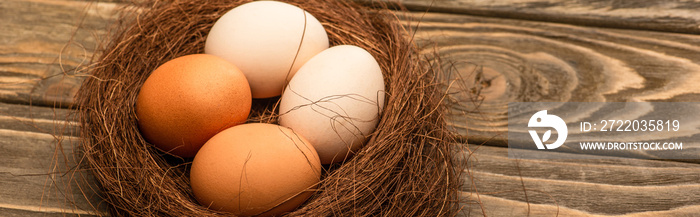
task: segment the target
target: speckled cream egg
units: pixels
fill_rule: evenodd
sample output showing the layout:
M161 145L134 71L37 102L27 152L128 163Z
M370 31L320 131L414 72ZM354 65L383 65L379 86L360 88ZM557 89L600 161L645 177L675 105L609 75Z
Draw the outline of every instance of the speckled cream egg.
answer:
M217 133L229 127L245 122L250 112L252 99L249 86L245 77L239 69L226 60L212 55L202 54L195 54L176 58L163 64L151 73L139 91L136 104L136 112L140 133L146 140L165 152L183 157L194 157L196 153L205 142Z
M321 170L321 164L314 148L304 138L288 128L278 125L258 123L250 123L236 126L223 131L211 138L202 148L196 156L192 164L190 175L190 182L195 197L200 204L211 209L230 212L239 216L277 216L293 210L309 198L313 193L320 180Z
M213 26L207 37L205 45L205 53L221 57L231 62L242 70L250 83L253 98L266 98L278 96L282 93L286 83L306 61L329 46L328 37L324 28L316 18L301 8L285 3L274 1L257 1L240 5L225 13Z
M317 151L323 164L327 164L344 160L363 145L369 135L373 132L377 125L383 108L385 95L383 77L380 66L370 53L360 47L349 45L343 45L330 48L320 53L307 62L292 79L281 98L280 105L280 124L289 127L309 140Z

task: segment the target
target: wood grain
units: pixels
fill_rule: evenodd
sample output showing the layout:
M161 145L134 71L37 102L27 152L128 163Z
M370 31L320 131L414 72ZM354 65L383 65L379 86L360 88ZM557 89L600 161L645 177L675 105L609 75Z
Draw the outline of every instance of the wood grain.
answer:
M481 215L482 205L488 214L499 216L525 216L529 205L531 216L555 216L558 210L560 216L615 215L624 214L628 216L669 216L688 215L700 211L700 198L695 197L700 191L700 180L697 176L700 171L700 165L687 163L628 159L606 160L518 160L507 158L507 148L469 145L473 152L470 156L464 156L470 161L464 188L466 199L464 214Z
M115 23L117 4L70 1L31 0L27 1L13 0L0 1L0 22L0 56L0 102L6 102L65 107L72 105L73 98L81 82L85 70L98 46L108 33L107 27Z
M581 27L569 25L431 13L408 13L404 19L413 21L406 25L418 25L416 38L424 47L424 52L428 55L437 50L441 56L442 66L450 72L444 76L450 96L447 102L451 107L449 121L454 130L469 139L469 143L500 145L505 145L507 125L507 102L562 102L693 101L700 99L700 48L700 36L683 34Z
M546 217L566 216L569 217L603 217L607 216L624 217L693 217L700 213L700 206L686 206L670 210L656 211L639 212L617 215L613 215L597 214L569 208L548 204L529 204L524 202L505 199L486 195L482 195L477 198L472 194L465 194L465 197L471 199L474 204L478 200L484 206L484 210L480 208L464 209L458 216L515 216Z
M544 21L548 22L623 29L633 29L696 34L700 33L700 16L697 12L700 5L697 1L676 1L658 0L631 1L587 0L568 1L564 0L507 0L491 1L469 0L386 0L384 1L402 5L412 11L424 11L505 18L523 20ZM366 3L372 1L366 0L360 0Z
M85 171L81 171L77 165L80 160L79 153L76 147L79 141L76 135L78 125L76 124L71 110L0 103L0 148L2 155L0 159L0 202L0 210L3 216L8 215L40 214L53 215L65 214L88 215L102 214L106 213L106 207L102 204L91 176Z

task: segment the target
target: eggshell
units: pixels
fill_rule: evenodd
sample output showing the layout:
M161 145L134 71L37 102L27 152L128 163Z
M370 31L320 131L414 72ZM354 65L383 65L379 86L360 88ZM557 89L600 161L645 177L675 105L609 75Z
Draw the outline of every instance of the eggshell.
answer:
M236 215L247 216L262 214L261 216L275 216L295 209L312 195L315 187L320 180L321 170L321 164L314 148L305 139L288 128L276 125L259 123L251 123L233 127L223 131L211 138L202 148L196 156L192 164L190 175L190 180L193 192L198 202L202 205L212 209L230 212Z
M320 53L307 62L292 79L281 98L279 124L289 127L309 140L317 151L323 164L341 161L351 155L350 151L354 151L360 148L368 136L375 129L384 105L384 84L380 66L370 53L356 46L343 45L330 48Z
M229 11L216 21L208 35L205 45L205 53L219 56L233 63L241 69L250 83L253 98L265 98L279 96L282 92L286 83L305 62L329 46L328 36L320 22L312 15L300 8L286 3L271 1L258 1L241 5Z
M250 89L245 77L239 69L224 59L212 55L202 54L195 54L180 57L169 61L160 66L150 74L138 93L136 105L136 112L140 132L145 139L163 151L183 157L194 157L197 151L206 141L220 131L232 126L245 122L250 112L252 101Z

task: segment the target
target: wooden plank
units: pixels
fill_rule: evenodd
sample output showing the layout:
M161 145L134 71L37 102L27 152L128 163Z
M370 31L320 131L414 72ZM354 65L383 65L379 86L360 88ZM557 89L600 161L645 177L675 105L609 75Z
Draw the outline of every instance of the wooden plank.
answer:
M2 103L0 101L0 129L11 129L19 131L40 133L57 135L74 136L78 135L78 121L73 110L59 109L55 109L47 107L33 106L24 106Z
M107 27L115 23L118 4L69 1L29 0L5 0L0 2L0 23L0 57L0 102L7 102L65 107L72 105L74 95L81 82L91 58L98 47L98 43L102 41L108 33Z
M700 5L697 1L669 1L661 0L627 1L589 0L572 1L562 0L507 0L491 1L469 0L435 1L427 0L384 0L384 1L402 5L412 11L424 11L503 18L564 23L579 25L625 29L633 29L696 34L700 33L700 16L697 12ZM370 0L361 0L361 1L369 4Z
M96 215L84 214L77 214L62 212L61 210L57 210L57 212L29 211L28 208L24 207L16 207L17 209L11 208L0 208L0 213L1 213L6 217L15 217L38 216L42 216L46 217L47 216L51 217L78 216L94 216Z
M485 195L476 196L473 194L467 194L463 197L469 198L471 206L465 206L458 216L515 216L546 217L558 216L577 217L603 217L607 216L626 217L677 217L681 216L688 217L696 216L700 211L700 206L687 206L670 210L639 212L620 215L610 215L596 214L568 208L549 204L530 204L519 201L511 200ZM480 209L482 205L485 209Z
M106 208L102 202L91 175L77 166L80 158L77 148L80 139L71 135L77 132L77 126L74 122L69 110L27 106L0 103L0 149L2 153L0 160L0 212L4 215L13 215L38 214L51 216L60 214L91 215L106 214Z
M465 214L482 215L481 206L485 206L486 214L497 214L494 216L520 216L526 214L529 205L531 216L554 216L558 210L561 216L616 215L640 216L661 214L671 216L697 212L700 208L700 198L695 197L700 191L700 180L697 176L700 172L700 165L688 163L631 159L581 160L519 160L507 158L507 148L470 145L472 152L471 156L463 156L469 160L464 189L466 195Z
M696 35L596 28L536 22L431 13L406 13L404 20L414 20L406 25L419 26L415 37L424 48L423 52L430 56L434 49L440 53L443 67L449 71L442 79L448 83L450 96L446 101L451 108L448 119L452 128L471 143L479 144L485 142L492 145L506 145L507 103L545 101L557 102L624 101L700 101L700 53L700 36Z
M504 148L496 149L485 146L479 150L479 154L472 162L471 166L481 172L517 177L543 178L561 181L572 181L601 184L633 186L644 186L650 183L657 185L681 185L691 183L700 185L700 165L694 164L660 161L653 161L634 159L583 160L569 160L565 159L557 160L521 160L516 164L513 159L508 158Z

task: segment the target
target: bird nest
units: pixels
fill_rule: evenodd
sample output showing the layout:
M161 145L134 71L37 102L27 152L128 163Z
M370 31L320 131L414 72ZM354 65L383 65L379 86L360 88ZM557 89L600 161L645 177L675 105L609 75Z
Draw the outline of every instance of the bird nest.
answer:
M345 44L359 46L370 52L380 64L385 80L386 104L375 132L368 139L368 143L347 160L324 168L322 178L313 196L299 208L286 215L323 216L351 215L366 216L452 216L457 213L459 204L459 175L461 168L456 168L454 136L446 129L442 99L446 96L438 79L439 68L418 54L418 49L411 39L412 34L397 18L397 11L373 4L372 8L347 1L335 0L292 0L287 2L306 10L319 20L327 32L331 46ZM106 44L77 95L85 167L93 174L113 216L204 216L227 215L227 213L210 210L198 204L193 195L189 182L190 159L182 159L163 153L147 142L138 131L135 103L140 88L151 72L166 61L189 54L203 53L206 36L216 20L229 10L248 1L215 1L179 0L175 1L146 1L144 7L129 8L110 41ZM248 122L277 123L277 98L255 101Z

